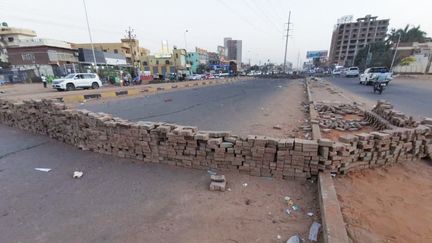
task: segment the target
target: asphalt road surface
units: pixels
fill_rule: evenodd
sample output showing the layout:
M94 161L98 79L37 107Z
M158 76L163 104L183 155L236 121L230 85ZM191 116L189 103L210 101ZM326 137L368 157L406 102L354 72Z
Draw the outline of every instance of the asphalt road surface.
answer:
M77 107L97 112L105 112L123 118L134 121L156 121L195 126L202 130L227 130L235 132L240 130L248 119L253 119L253 115L264 108L262 107L266 100L283 92L283 88L287 86L293 80L281 80L257 79L248 81L241 81L230 84L219 85L167 92L130 99L115 100L94 102L90 102ZM270 109L279 109L282 107L273 107Z
M316 212L316 188L309 183L275 180L225 172L232 192L221 193L208 191L209 175L204 171L157 164L147 164L81 150L69 145L41 136L33 135L20 130L0 125L0 242L161 242L195 243L202 242L248 242L269 241L279 234L287 238L295 233L301 233L305 238L314 219L306 215L291 219L279 220L275 223L275 219L286 218L283 201L284 195L294 195L298 203L306 210ZM79 179L73 179L72 175L75 170L84 171L84 176ZM37 167L52 168L49 172L36 171ZM252 201L253 205L245 205L245 199ZM274 216L267 216L271 210ZM247 189L241 184L248 183Z
M398 110L418 118L427 117L432 117L432 80L426 80L406 79L398 78L394 79L381 95L373 93L373 87L371 86L359 85L359 81L358 78L329 78L330 82L342 88L362 97L372 100L384 99L391 102L395 107Z

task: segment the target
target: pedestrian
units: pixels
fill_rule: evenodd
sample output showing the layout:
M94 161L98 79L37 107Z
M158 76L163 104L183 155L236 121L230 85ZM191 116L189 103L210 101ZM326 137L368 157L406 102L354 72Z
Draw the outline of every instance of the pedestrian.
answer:
M43 73L41 76L41 77L44 89L45 88L47 88L47 79Z

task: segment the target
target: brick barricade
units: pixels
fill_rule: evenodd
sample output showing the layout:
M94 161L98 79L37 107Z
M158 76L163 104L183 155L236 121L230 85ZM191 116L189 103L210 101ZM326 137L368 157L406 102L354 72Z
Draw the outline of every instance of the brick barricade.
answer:
M52 100L33 100L16 103L0 100L0 123L37 133L46 135L63 142L74 145L82 149L120 157L140 160L151 163L162 163L171 165L201 169L233 170L252 175L289 179L306 179L316 175L322 170L342 174L352 170L376 167L426 157L431 148L431 129L423 124L414 129L403 128L343 137L337 142L325 139L312 140L296 139L280 139L262 136L239 137L227 132L200 131L195 127L153 122L131 122L103 113L96 113L85 110L68 109L63 103L57 103Z

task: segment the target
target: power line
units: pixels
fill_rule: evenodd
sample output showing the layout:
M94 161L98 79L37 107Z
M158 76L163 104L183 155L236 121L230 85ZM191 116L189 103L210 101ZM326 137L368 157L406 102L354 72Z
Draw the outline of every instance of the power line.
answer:
M257 9L252 7L252 5L248 5L251 3L247 0L244 0L245 5L251 10L255 12L257 15L261 15L269 24L274 26L278 33L281 31L277 25L273 22L272 22L270 18L262 12L258 10Z

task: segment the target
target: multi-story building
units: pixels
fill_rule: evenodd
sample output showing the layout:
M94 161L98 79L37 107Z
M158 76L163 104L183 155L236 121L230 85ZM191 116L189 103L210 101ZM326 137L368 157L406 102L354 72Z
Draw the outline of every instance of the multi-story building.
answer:
M379 19L375 16L368 15L363 18L359 18L356 22L352 22L352 17L340 19L336 25L332 35L329 60L331 64L337 64L345 66L350 66L354 64L355 57L359 50L366 47L369 43L379 42L384 40L388 31L389 19Z
M111 52L117 54L122 54L126 57L127 63L131 64L133 63L135 67L140 67L141 62L140 61L141 59L149 54L149 50L139 46L139 41L136 39L131 39L131 41L128 39L121 39L121 42L115 43L93 43L93 47L98 50L105 52ZM72 44L73 47L77 49L81 48L86 49L91 49L92 47L91 43L80 43L78 44Z
M237 63L238 67L240 67L242 62L242 41L240 40L232 40L232 38L228 37L226 38L224 38L224 46L227 59L231 61L235 61Z
M188 66L187 63L187 54L185 49L180 49L174 48L172 52L168 54L166 53L161 53L154 55L147 55L141 59L141 64L143 65L144 71L149 71L153 75L162 75L167 76L172 73L182 74L186 74Z
M0 61L4 62L8 62L7 48L9 45L20 40L26 39L30 39L37 36L35 31L28 29L9 27L7 23L3 22L4 23L0 23Z
M198 55L199 56L199 60L200 64L202 64L207 65L209 60L209 58L208 51L204 49L196 47L195 50L195 51Z
M23 39L10 43L7 49L10 63L11 63L12 67L22 70L34 70L36 75L40 76L41 74L48 75L54 75L59 76L67 74L69 70L74 69L76 64L78 63L78 53L73 49L69 43L62 41L47 39Z
M200 58L198 53L196 52L188 52L186 57L186 61L190 68L189 69L192 73L196 73L199 65L200 63Z

